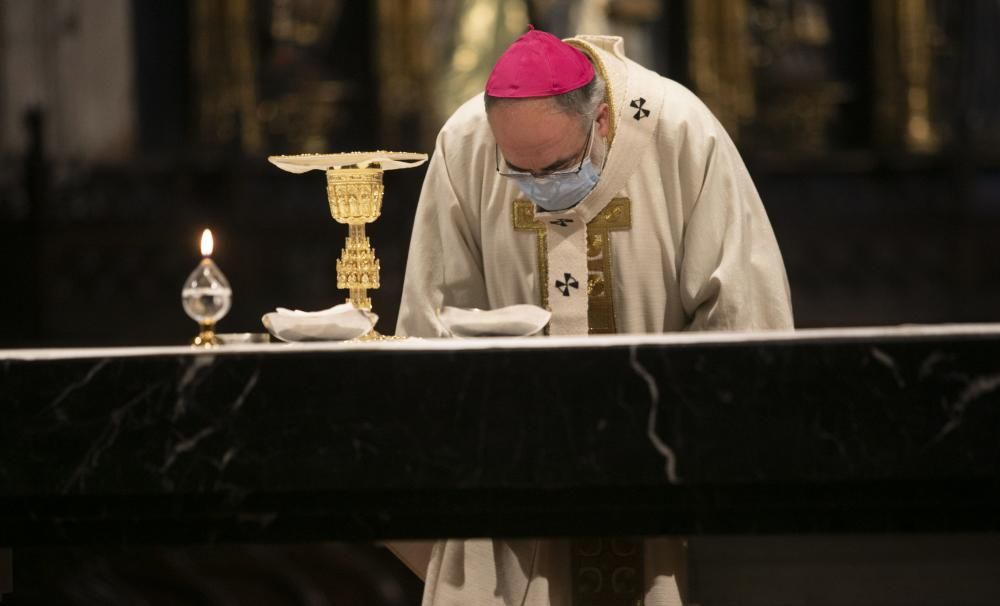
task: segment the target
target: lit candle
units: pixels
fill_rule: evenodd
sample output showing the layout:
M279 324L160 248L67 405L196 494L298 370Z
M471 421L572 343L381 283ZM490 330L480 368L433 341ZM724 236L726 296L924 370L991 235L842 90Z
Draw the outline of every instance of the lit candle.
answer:
M232 292L228 280L211 258L214 248L214 241L210 229L204 229L201 239L201 251L203 259L188 277L182 289L182 304L187 315L200 324L200 333L192 343L197 346L211 347L218 344L214 331L214 325L228 313L232 302Z
M202 233L200 246L202 257L210 257L214 249L214 242L211 230L206 228Z

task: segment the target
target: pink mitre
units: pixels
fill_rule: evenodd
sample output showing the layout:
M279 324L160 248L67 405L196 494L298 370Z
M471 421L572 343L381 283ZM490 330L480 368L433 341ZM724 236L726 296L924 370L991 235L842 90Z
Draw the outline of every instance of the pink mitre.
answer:
M529 25L529 30L515 41L498 59L486 83L485 91L487 95L500 98L521 98L559 95L580 88L590 82L594 76L593 65L582 52L549 33L538 30Z

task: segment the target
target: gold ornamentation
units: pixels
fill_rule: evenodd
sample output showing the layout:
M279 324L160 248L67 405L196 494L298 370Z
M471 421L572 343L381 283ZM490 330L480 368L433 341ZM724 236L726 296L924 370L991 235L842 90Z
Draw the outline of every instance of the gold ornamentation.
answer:
M588 324L590 334L612 334L617 331L613 292L613 270L610 231L631 229L631 211L629 198L620 197L614 199L587 224L588 302Z
M383 171L379 168L332 168L327 170L327 193L331 214L337 222L349 225L349 234L337 265L337 288L350 290L349 302L359 309L371 310L371 302L366 290L379 288L380 265L368 238L365 234L365 225L379 218L384 192L382 177Z
M908 152L927 153L937 151L942 145L940 127L933 118L932 87L934 83L933 52L936 34L940 27L935 21L931 4L928 0L886 0L872 4L874 29L876 110L878 117L876 131L883 143L892 146L902 144Z
M539 290L541 295L540 305L545 309L549 309L548 292L547 234L545 225L534 218L535 206L530 200L519 198L513 201L513 221L514 229L520 231L534 231L536 235L536 242Z
M749 43L747 38L748 0L700 0L690 3L690 38L689 45L690 69L695 89L723 125L734 141L739 141L740 126L752 120L757 113Z
M432 147L438 130L452 112L468 98L480 92L496 59L511 42L524 32L529 21L525 0L466 0L443 3L438 0L379 0L373 3L377 19L376 54L379 96L379 128L382 139L390 141L416 141Z
M613 334L617 330L614 306L612 250L610 239L610 231L631 229L631 211L629 198L613 198L587 225L588 305L588 325L590 334ZM515 230L536 232L538 279L542 307L548 309L548 255L546 226L535 218L535 205L527 199L519 198L513 201L513 224Z
M640 539L616 537L612 538L584 538L572 540L571 547L572 604L582 606L639 606L643 605L644 545Z
M605 101L608 105L609 109L609 127L607 139L607 145L609 149L616 132L615 128L617 112L613 92L612 82L603 63L596 52L591 45L580 40L570 39L565 42L570 45L575 47L586 54L594 66L597 71L605 81Z
M380 264L365 232L365 225L374 221L380 216L384 194L383 171L418 166L427 160L426 154L403 152L352 152L337 154L305 154L269 157L269 161L283 170L298 173L321 169L326 171L328 204L333 219L350 227L346 243L337 262L337 287L349 291L347 302L362 310L371 311L372 303L366 292L380 287ZM360 340L384 339L382 335L373 330Z
M192 347L209 348L213 348L219 346L221 343L215 333L214 330L215 321L208 321L206 322L199 322L200 330L199 335L194 338L192 342Z
M191 52L192 76L194 85L198 136L201 142L211 145L224 145L237 142L244 151L257 152L263 147L265 137L258 114L259 103L258 92L258 45L256 41L254 3L249 0L219 0L214 2L191 3L190 7L191 21Z
M382 170L378 168L340 168L327 170L327 192L332 216L338 222L351 225L359 225L372 222L380 216L382 202L384 194L384 187L382 181Z

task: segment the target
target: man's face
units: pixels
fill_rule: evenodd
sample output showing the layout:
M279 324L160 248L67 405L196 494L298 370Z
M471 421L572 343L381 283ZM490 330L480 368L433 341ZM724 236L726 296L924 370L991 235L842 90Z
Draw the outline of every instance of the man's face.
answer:
M566 114L549 98L533 98L501 103L491 108L488 118L493 133L508 168L515 171L528 172L538 175L573 168L579 164L585 152L590 126L583 127L578 116ZM607 104L602 104L598 111L597 136L603 137L607 135L608 117Z

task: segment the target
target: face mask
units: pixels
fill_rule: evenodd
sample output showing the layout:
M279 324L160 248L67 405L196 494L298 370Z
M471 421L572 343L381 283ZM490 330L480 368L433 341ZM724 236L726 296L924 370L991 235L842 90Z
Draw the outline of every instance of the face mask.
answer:
M583 162L579 171L569 174L554 175L536 178L530 175L516 175L509 177L515 180L523 193L538 206L547 211L561 211L572 207L581 201L594 187L598 183L599 173L588 156Z

